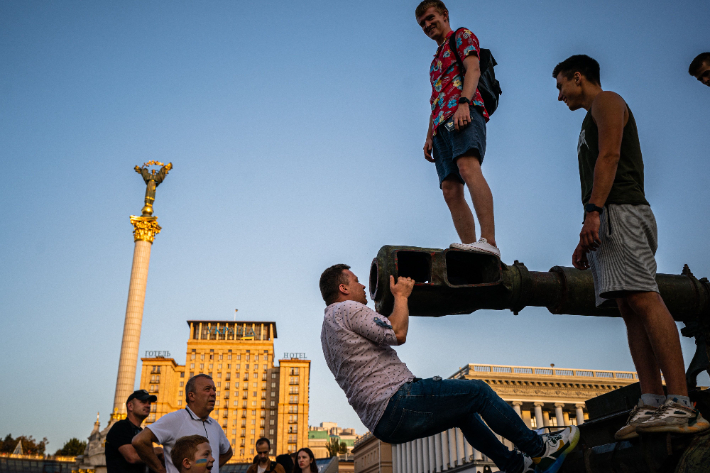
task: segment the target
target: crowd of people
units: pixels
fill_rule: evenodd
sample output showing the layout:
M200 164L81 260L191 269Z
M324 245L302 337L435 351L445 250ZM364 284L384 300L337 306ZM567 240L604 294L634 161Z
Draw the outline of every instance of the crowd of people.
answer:
M629 346L643 395L624 426L615 435L621 441L650 432L695 433L710 427L689 400L677 328L660 295L655 281L657 238L656 222L644 192L644 167L635 119L630 107L618 93L602 90L599 63L586 55L574 55L556 65L552 72L560 100L571 110L587 109L577 146L584 218L579 241L571 259L575 268L592 271L597 306L609 301L617 305L627 328ZM457 426L468 442L507 473L555 472L580 440L577 426L541 435L529 429L513 409L483 381L416 377L391 347L405 344L409 326L408 299L416 282L409 277L389 278L395 308L387 318L368 308L365 287L346 264L336 264L323 271L319 288L326 305L321 338L326 363L363 423L379 439L395 444L426 437ZM450 247L501 256L496 242L492 193L481 170L486 150L486 127L490 117L480 91L481 55L478 38L468 28L451 29L447 7L441 0L424 0L414 10L417 23L438 46L430 67L431 113L423 151L425 159L435 164L442 192L460 240ZM186 408L167 414L145 429L140 428L157 398L144 390L134 391L126 401L127 418L112 425L105 446L108 473L133 472L177 473L218 471L234 454L223 430L209 415L215 407L216 391L212 377L200 373L186 382ZM257 454L247 473L318 472L313 452L307 448L270 460L271 441L261 437L255 444ZM688 73L710 87L710 53L701 53L691 62ZM482 235L477 239L474 215L465 198L467 186ZM511 441L517 449L509 451L493 432ZM661 374L666 379L667 395L663 388Z

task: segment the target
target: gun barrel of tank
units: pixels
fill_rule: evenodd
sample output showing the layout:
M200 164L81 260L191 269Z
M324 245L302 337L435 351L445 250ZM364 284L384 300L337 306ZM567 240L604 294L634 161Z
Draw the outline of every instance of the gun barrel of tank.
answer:
M621 316L614 301L610 299L597 308L591 272L568 267L556 266L545 272L529 271L523 263L504 264L494 255L451 249L438 249L401 246L383 246L372 262L369 283L370 295L376 306L377 311L388 316L393 309L394 299L389 288L389 277L412 277L415 281L415 287L409 299L410 316L439 316L471 313L480 309L509 309L516 313L528 306L546 307L551 313L592 316ZM674 318L680 322L707 312L710 308L710 286L707 279L697 280L686 266L681 275L657 274L656 279L660 293Z

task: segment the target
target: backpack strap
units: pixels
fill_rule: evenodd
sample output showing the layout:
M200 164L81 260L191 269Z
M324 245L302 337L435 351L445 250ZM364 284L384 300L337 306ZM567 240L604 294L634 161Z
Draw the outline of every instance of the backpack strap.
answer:
M463 62L457 50L456 41L456 36L458 32L465 28L456 29L449 39L449 46L452 52L462 74L465 74L465 67Z

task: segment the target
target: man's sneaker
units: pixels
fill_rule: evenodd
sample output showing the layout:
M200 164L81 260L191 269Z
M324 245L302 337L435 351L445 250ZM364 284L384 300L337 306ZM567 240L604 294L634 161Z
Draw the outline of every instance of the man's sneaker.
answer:
M473 252L491 254L499 258L500 258L500 250L496 247L488 243L485 238L481 238L480 240L474 243L467 244L461 243L452 243L450 246L451 248L469 251Z
M554 473L558 471L564 461L566 456L576 447L580 437L579 429L575 426L570 426L565 429L556 433L544 434L541 436L545 447L544 453L539 457L533 457L533 461L536 465L536 473Z
M634 407L629 416L625 426L624 426L615 433L615 439L620 441L622 440L626 440L638 437L638 433L636 431L636 427L640 424L650 419L656 412L658 408L656 408L644 405L640 400L638 405Z
M532 458L527 455L526 454L521 452L523 456L524 463L522 473L534 473L536 472L535 467L536 466Z
M686 407L673 401L672 399L668 399L661 407L657 409L652 417L636 427L637 432L644 433L670 432L675 433L696 433L709 429L710 425L696 409Z

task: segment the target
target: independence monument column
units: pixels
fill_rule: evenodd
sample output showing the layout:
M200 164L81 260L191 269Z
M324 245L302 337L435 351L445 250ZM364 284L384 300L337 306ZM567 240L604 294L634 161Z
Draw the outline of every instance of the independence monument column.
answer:
M141 174L146 184L145 203L140 217L131 216L130 220L134 228L134 239L135 243L121 349L113 409L111 417L112 421L125 418L126 414L125 401L134 390L136 372L143 312L151 248L154 238L161 230L156 217L152 215L156 188L161 183L172 168L172 162L164 166L162 162L150 161L141 167L136 166L135 171ZM149 170L149 166L160 166L160 170Z

